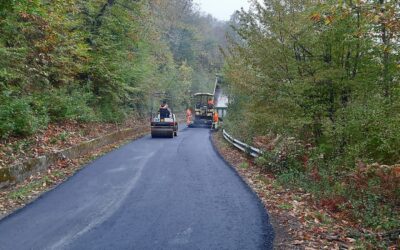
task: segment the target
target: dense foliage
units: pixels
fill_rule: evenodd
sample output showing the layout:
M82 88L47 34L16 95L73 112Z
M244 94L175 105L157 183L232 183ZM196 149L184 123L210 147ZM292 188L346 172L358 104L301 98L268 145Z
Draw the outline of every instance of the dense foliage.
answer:
M226 127L247 141L261 135L271 138L281 135L270 146L270 150L263 158L258 160L260 164L278 172L285 183L294 183L317 193L322 199L328 198L343 211L351 210L354 216L369 226L379 228L398 228L400 222L398 209L400 200L398 170L398 166L379 166L399 163L400 157L400 63L399 47L400 43L400 10L397 1L386 0L368 1L265 0L261 3L254 1L252 11L239 13L232 21L238 37L233 37L227 56L225 76L230 84L231 93L233 98Z
M82 122L95 121L121 121L131 115L143 115L150 110L151 102L150 96L154 92L164 92L172 95L176 108L185 106L192 91L207 90L217 69L222 65L222 59L218 53L218 44L224 39L222 30L226 25L208 16L201 15L190 0L159 1L155 0L142 1L136 0L23 0L19 1L7 0L0 3L0 138L6 138L11 135L28 135L52 122L74 120Z

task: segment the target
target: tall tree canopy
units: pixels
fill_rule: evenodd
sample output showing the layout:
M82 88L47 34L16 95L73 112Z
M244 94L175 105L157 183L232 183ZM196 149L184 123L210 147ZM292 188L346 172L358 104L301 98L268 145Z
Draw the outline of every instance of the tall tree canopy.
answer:
M285 138L295 138L300 140L300 144L291 144L290 140L283 144L267 162L281 161L280 171L320 172L325 174L327 185L333 186L344 181L357 166L377 162L381 164L396 164L400 158L400 106L399 63L400 7L397 1L386 0L368 1L263 0L253 2L252 11L238 13L233 21L233 26L237 34L232 41L227 52L227 64L225 72L233 97L228 119L228 128L246 140L258 135L281 135ZM396 207L396 194L395 198L385 200L385 194L376 195L376 190L394 190L395 184L390 188L377 177L369 182L380 183L382 189L366 189L365 196L360 195L362 200L372 193L392 206ZM371 213L378 217L388 211L376 202L365 214ZM349 185L348 189L343 187L336 190L340 195L355 196L351 191L356 187ZM399 221L391 217L391 221L385 225L394 228ZM366 223L374 226L381 225L372 220ZM304 166L303 161L309 162L310 166ZM318 187L325 191L328 186Z
M0 9L0 136L4 138L10 135L23 135L32 133L49 123L65 120L92 121L121 121L129 114L145 114L149 109L151 92L167 92L172 95L177 108L182 107L188 103L190 94L194 91L203 90L211 91L210 87L215 74L222 65L222 59L218 53L218 42L224 37L214 30L223 29L225 24L221 23L210 17L201 15L190 0L159 1L153 0L144 1L126 0L57 0L53 1L37 0L10 1L1 1Z

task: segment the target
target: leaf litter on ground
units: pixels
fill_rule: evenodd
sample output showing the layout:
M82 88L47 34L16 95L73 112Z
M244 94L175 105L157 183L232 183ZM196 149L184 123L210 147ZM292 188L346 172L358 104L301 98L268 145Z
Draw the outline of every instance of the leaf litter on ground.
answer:
M274 244L276 249L361 249L365 248L370 249L374 249L378 246L374 244L375 239L369 240L366 239L368 235L379 240L379 234L362 227L357 223L350 220L342 213L333 213L326 207L318 205L316 197L300 188L296 189L289 189L282 186L277 182L274 175L263 170L254 163L254 160L232 146L225 141L221 133L214 133L212 139L221 155L232 165L242 178L257 194L270 215L275 230L278 234ZM389 249L398 249L397 247L400 242L400 237L397 242L393 242ZM249 166L246 168L239 167L245 162ZM278 235L283 231L289 234Z

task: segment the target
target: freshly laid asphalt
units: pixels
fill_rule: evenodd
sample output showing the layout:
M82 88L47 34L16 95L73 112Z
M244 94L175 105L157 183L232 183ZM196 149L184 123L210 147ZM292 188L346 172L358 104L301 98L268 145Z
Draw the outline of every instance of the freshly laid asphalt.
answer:
M145 137L128 144L96 160L55 189L43 195L33 203L0 221L0 249L230 249L272 249L273 231L261 202L232 169L221 159L212 146L209 130L198 128L184 128L174 139Z

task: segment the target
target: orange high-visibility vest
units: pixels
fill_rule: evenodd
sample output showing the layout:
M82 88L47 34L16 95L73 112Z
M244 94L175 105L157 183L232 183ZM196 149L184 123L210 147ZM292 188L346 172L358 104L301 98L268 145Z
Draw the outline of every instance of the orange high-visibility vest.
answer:
M191 122L192 113L190 109L187 109L186 114L186 122L188 126Z
M214 122L218 122L219 120L218 112L215 112L213 118Z

